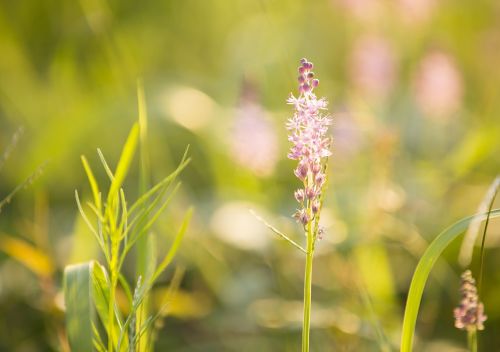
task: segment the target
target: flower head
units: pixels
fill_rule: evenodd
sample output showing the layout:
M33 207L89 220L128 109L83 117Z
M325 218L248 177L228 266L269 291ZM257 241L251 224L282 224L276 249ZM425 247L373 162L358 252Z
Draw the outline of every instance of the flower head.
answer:
M293 160L297 160L298 164L293 173L303 182L304 190L300 197L294 196L302 207L296 214L297 220L306 226L319 211L321 206L320 198L326 176L324 172L325 159L331 155L330 149L331 139L327 134L332 121L330 117L323 113L327 107L327 101L323 98L318 99L312 91L319 85L319 81L312 70L314 65L306 59L301 59L298 70L299 96L295 97L291 94L287 101L295 109L293 117L289 119L286 126L289 133L288 139L292 144L288 157Z
M469 331L478 330L483 330L484 328L483 322L488 318L484 313L484 305L479 300L475 281L470 270L466 270L461 277L461 286L460 290L462 297L461 301L458 307L454 309L455 325L456 328Z

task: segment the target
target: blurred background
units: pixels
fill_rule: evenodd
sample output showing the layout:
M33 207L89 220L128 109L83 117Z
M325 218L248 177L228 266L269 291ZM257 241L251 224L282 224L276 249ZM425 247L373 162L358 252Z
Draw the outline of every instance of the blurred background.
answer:
M85 197L91 195L79 157L84 153L103 184L106 179L95 150L100 147L111 164L115 166L126 135L137 118L137 81L142 80L149 114L151 170L154 181L172 172L188 143L193 161L182 175L182 190L155 230L165 251L188 206L195 205L195 216L175 263L185 271L181 285L172 302L171 313L159 327L156 351L298 351L302 315L303 255L279 239L249 213L250 208L300 243L305 238L291 217L296 207L292 192L299 186L293 174L294 162L285 158L289 147L284 126L293 109L284 102L295 91L298 60L304 56L314 63L320 83L316 94L327 97L334 120L334 143L324 215L325 234L317 246L313 282L312 351L397 351L407 290L417 261L430 241L453 221L474 213L500 168L500 2L493 0L460 1L444 0L259 0L208 0L158 1L79 0L0 1L0 189L1 200L33 173L37 174L0 211L0 351L64 351L64 316L60 290L63 266L100 256L93 238L85 228L74 201L75 188ZM459 239L436 265L426 288L417 326L416 351L465 351L466 334L454 328L452 311L459 301L459 277L464 268L457 262ZM500 270L500 223L490 222L482 299L488 319L479 341L483 351L500 351ZM125 188L130 199L137 197L137 162ZM166 286L173 276L173 267L161 281ZM133 257L125 269L133 277ZM477 251L470 266L477 273Z

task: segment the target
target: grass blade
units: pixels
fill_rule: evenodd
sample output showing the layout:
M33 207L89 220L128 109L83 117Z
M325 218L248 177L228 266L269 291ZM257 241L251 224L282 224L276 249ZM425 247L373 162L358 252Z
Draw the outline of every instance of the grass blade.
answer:
M181 242L184 236L192 216L193 212L193 208L189 208L184 217L183 221L179 230L167 254L156 270L152 278L152 283L155 282L158 277L166 268L170 264L178 250Z
M139 127L136 122L132 128L126 141L121 154L116 170L114 174L114 178L111 184L108 196L109 200L117 194L122 185L127 174L135 152L137 145L139 134Z
M470 216L459 221L449 227L440 233L429 246L420 259L415 270L411 283L406 304L403 325L400 352L408 352L412 351L412 347L415 327L422 296L425 286L431 270L439 257L449 244L466 230L471 222L477 216ZM490 218L495 218L500 216L500 209L491 210ZM483 213L478 217L482 220L486 219L488 213Z
M150 186L150 168L148 150L148 128L147 109L145 99L144 87L141 80L137 81L137 91L140 137L139 136L140 150L140 166L139 189L140 194L144 194ZM137 250L136 271L137 277L141 276L147 279L150 274L148 275L150 264L156 265L156 256L154 261L147 255L150 248L150 240L154 237L150 235L145 237L139 238L136 245ZM139 321L145 320L149 313L149 299L146 297L139 311ZM138 352L146 351L144 347L148 345L148 333L139 341L137 348ZM129 348L135 350L135 344Z
M108 177L111 182L113 181L114 177L113 173L106 160L103 153L100 149L101 148L97 148L97 152L104 169Z
M53 262L49 256L39 249L24 240L13 237L8 235L0 234L0 250L6 253L7 255L21 263L34 273L43 278L51 277L55 270Z
M99 211L100 212L102 207L101 202L100 194L98 184L88 163L85 157L82 154L81 159L82 163L86 173L93 195L94 199L94 203Z
M481 221L479 218L475 219L471 222L463 239L459 254L458 261L462 267L467 267L471 263L474 245L479 234L480 224L481 226ZM485 212L489 209L489 206L495 198L497 192L500 187L500 176L497 176L488 189L485 195L476 212L477 216Z

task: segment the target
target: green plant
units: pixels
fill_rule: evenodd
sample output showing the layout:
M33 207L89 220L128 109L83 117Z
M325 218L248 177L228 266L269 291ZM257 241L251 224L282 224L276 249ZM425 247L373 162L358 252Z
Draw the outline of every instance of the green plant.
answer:
M147 315L148 310L144 307L148 294L161 274L173 260L185 233L192 214L192 208L187 211L180 227L168 251L158 265L157 263L155 239L150 232L155 222L170 203L180 184L175 179L190 161L186 151L175 171L151 188L143 192L133 204L129 205L123 188L123 184L134 156L144 122L134 125L124 146L116 170L112 172L102 153L98 148L98 155L110 182L108 193L103 200L102 189L96 179L86 158L82 155L82 162L92 191L93 201L86 203L87 209L82 206L78 192L74 193L81 214L98 243L104 257L105 265L100 264L97 260L68 266L65 270L64 291L67 319L67 332L72 351L135 351L152 349L151 339L142 339L150 334L154 321L161 316L162 310L153 315ZM127 256L139 241L145 241L146 245L147 268L136 278L134 289L130 285L121 270ZM124 315L117 305L116 294L120 288L127 298L128 314ZM101 336L104 331L106 338Z
M426 282L433 267L437 260L450 243L463 233L469 227L470 223L478 219L481 221L487 219L500 217L500 209L491 209L487 212L465 218L452 225L440 233L432 242L428 247L420 259L416 268L411 282L405 309L403 321L402 334L400 349L401 352L408 352L412 351L413 341L416 322L421 301Z

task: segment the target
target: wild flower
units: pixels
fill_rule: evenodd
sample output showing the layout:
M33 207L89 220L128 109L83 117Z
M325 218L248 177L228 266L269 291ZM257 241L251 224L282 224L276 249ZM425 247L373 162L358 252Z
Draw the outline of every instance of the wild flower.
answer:
M426 55L420 63L415 75L413 87L415 100L419 108L424 114L424 116L436 121L448 121L461 107L464 94L464 85L463 78L454 58L445 52L435 51Z
M288 104L293 105L295 110L292 118L288 120L286 127L289 133L288 139L292 144L288 157L293 160L297 160L298 164L294 171L295 176L302 182L302 187L294 191L294 197L300 206L293 216L303 227L307 241L305 248L255 214L254 215L272 231L298 249L306 255L304 278L304 298L302 336L302 352L309 352L312 287L312 270L315 244L317 239L321 239L325 230L319 225L319 221L326 181L326 173L327 159L331 154L330 147L332 138L328 136L328 129L332 122L330 116L324 113L327 107L327 102L325 98L318 99L312 91L320 84L313 71L313 64L304 58L300 60L298 71L299 94L296 98L292 93L287 100Z
M458 307L454 309L455 327L462 330L472 331L479 330L484 330L484 326L483 324L487 317L484 313L484 305L479 300L475 279L473 278L470 270L466 270L461 277L461 285L460 290L462 297L461 301Z
M289 133L288 140L293 143L287 158L298 161L298 165L294 171L295 176L303 182L303 187L295 191L295 198L301 206L294 215L297 221L305 226L316 217L321 207L321 197L326 177L325 172L326 165L325 161L331 154L330 148L331 139L328 135L328 128L332 121L328 114L323 113L327 108L327 102L325 98L318 99L313 91L319 84L319 80L314 77L313 64L306 59L302 59L298 70L299 94L297 98L291 94L287 101L295 109L293 117L288 120L286 127Z
M288 139L292 144L288 157L293 160L297 160L298 164L294 171L295 176L302 182L302 187L294 192L295 198L300 205L293 217L303 225L307 241L306 249L302 249L306 254L304 281L304 310L302 334L302 352L308 352L310 331L312 285L312 269L315 241L322 236L323 230L319 225L319 220L322 204L322 199L326 177L326 160L331 154L330 147L332 138L328 136L328 129L332 122L330 116L324 113L327 109L327 102L325 98L317 98L313 91L320 84L313 71L313 64L304 58L300 60L300 65L298 69L299 94L297 98L291 94L287 101L295 110L292 118L288 120L286 127L289 133Z

